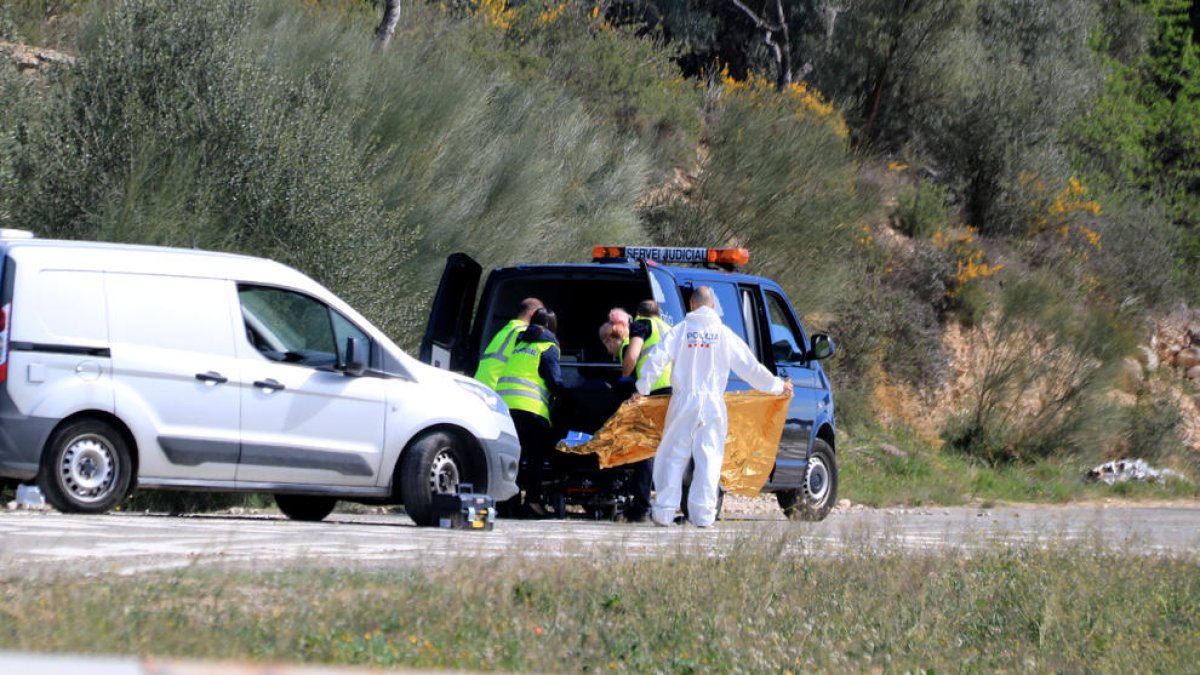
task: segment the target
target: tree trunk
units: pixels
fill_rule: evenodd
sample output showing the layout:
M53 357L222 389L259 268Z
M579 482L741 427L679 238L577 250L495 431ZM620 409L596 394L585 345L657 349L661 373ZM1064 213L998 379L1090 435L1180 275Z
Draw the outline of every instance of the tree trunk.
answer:
M387 47L393 35L400 18L400 4L401 0L385 0L384 5L384 13L381 22L375 31L375 38L378 48L382 49Z
M730 0L732 4L749 17L757 27L764 31L764 40L771 49L777 63L777 75L776 84L777 90L782 90L792 83L793 77L791 62L791 53L790 38L783 7L783 0L774 0L774 21L768 21L739 0Z

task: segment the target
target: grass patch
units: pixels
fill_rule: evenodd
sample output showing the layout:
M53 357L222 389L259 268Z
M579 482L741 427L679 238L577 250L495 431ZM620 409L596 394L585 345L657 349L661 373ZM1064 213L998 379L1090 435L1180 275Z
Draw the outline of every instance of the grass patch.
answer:
M1086 482L1083 476L1100 461L1082 457L1050 457L1023 463L992 466L955 452L940 451L914 434L901 429L890 434L858 435L839 452L840 496L868 506L894 506L957 505L978 501L990 503L1003 502L1065 503L1108 498L1156 500L1200 498L1200 484L1170 478L1164 483L1150 482L1109 485ZM884 446L902 450L903 457L889 452Z
M1050 552L1035 547L918 555L904 551L836 556L798 554L789 536L746 542L725 558L686 555L654 560L557 560L497 565L466 560L444 568L377 572L298 569L263 573L193 570L131 578L63 578L58 581L7 581L0 585L0 649L149 655L181 658L274 660L395 667L563 671L601 670L690 672L895 669L1183 672L1200 662L1200 570L1194 561L1135 556L1079 547Z

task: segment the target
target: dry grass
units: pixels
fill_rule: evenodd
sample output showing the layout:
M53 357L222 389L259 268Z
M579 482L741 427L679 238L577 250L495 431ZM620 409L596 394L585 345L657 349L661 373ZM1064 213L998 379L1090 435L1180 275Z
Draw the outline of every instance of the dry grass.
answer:
M758 672L895 670L1185 672L1200 661L1200 572L1196 562L1072 547L1050 551L1030 546L918 555L902 551L832 555L810 549L802 554L786 539L748 540L726 557L680 555L659 560L555 561L509 565L463 560L446 568L371 572L299 569L268 573L225 573L199 569L137 578L63 578L56 582L8 581L0 584L0 649L135 654L189 658L275 660L317 663L523 671L611 670L645 672L742 671Z

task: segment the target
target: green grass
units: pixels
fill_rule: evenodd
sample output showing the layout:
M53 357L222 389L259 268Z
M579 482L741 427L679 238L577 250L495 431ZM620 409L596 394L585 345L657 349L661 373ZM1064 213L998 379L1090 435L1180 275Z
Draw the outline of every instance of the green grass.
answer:
M1109 485L1087 482L1084 477L1088 469L1100 463L1099 459L1053 457L1020 464L990 466L954 451L933 449L928 443L900 429L887 434L856 435L839 450L839 497L870 506L921 505L955 505L973 502L990 503L1007 502L1064 503L1112 498L1129 499L1200 499L1200 484L1171 479L1164 484L1150 482ZM894 456L881 449L885 443L901 448L908 457Z
M1194 561L1145 557L1078 547L1052 552L1037 547L923 555L901 550L828 556L819 551L799 554L793 536L748 541L723 558L683 554L652 560L460 562L429 570L347 571L299 569L261 573L190 570L132 578L66 577L56 580L11 580L0 583L0 650L132 654L193 659L243 659L395 667L559 671L603 670L649 672L749 671L754 672L890 670L1184 672L1200 661L1200 570Z

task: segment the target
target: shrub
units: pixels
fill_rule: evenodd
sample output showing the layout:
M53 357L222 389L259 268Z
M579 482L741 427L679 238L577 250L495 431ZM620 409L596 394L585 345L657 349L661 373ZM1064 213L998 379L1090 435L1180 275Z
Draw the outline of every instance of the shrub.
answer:
M1101 305L1084 302L1080 293L1065 287L1048 273L1040 272L1004 285L999 311L983 330L985 345L975 356L974 371L977 379L965 409L952 419L942 436L952 446L989 463L1004 463L1044 457L1060 451L1075 451L1081 446L1081 436L1094 418L1105 419L1107 406L1104 394L1123 358L1133 348L1133 331L1125 319Z
M936 232L950 225L951 218L947 206L949 195L945 188L931 181L921 181L911 188L901 191L898 197L898 204L893 216L896 229L910 237L928 239Z
M752 249L750 270L779 280L802 313L835 308L855 296L858 271L854 251L859 221L878 201L878 194L858 180L858 163L848 148L841 116L815 92L800 86L778 93L767 80L754 77L744 83L727 79L710 90L707 139L708 158L694 186L645 204L646 217L656 243L667 245L740 245Z
M307 13L288 3L223 0L167 4L146 0L100 6L83 39L81 65L58 76L44 125L17 163L26 179L13 216L49 235L192 246L269 256L297 267L332 288L405 345L414 343L444 254L460 249L476 254L484 265L582 256L596 237L632 240L641 234L633 204L647 183L650 161L639 145L596 123L579 102L548 86L520 85L503 71L473 59L468 35L434 7L407 8L407 29L385 53L374 50L368 17Z

